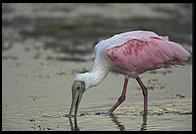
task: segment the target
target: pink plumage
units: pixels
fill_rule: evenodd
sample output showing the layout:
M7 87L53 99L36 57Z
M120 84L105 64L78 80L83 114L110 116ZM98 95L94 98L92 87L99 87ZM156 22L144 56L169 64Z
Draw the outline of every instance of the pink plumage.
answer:
M168 40L168 37L163 37L158 35L153 32L145 31L131 31L133 32L128 32L120 34L114 35L113 37L100 41L95 47L96 56L93 67L92 71L76 75L73 85L72 94L73 98L69 116L72 114L73 107L76 102L75 116L77 114L77 110L80 99L81 101L81 96L83 92L90 88L99 84L106 77L108 73L112 71L120 73L125 75L125 79L122 93L118 100L114 105L106 114L110 114L125 100L128 81L129 77L135 78L140 86L144 97L144 114L147 114L148 108L148 91L147 89L139 77L139 74L143 73L146 71L157 69L164 67L166 68L175 65L184 65L184 61L186 61L191 54L187 51L179 44ZM80 87L76 87L79 85L84 85Z
M186 61L190 55L190 53L183 48L180 44L173 42L169 41L168 39L158 35L152 32L144 31L135 31L131 32L123 33L119 35L121 38L125 38L129 37L130 39L121 44L105 50L106 55L115 66L114 72L115 71L122 73L131 77L135 78L140 74L146 71L156 69L163 67L167 68L171 66L172 65L183 65L183 61Z

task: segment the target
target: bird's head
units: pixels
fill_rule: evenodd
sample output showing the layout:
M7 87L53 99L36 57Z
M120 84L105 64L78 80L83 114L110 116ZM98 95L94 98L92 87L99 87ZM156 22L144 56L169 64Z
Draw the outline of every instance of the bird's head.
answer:
M75 105L74 117L75 116L77 115L77 113L79 105L80 102L83 94L85 90L85 83L82 81L74 81L72 85L72 101L70 110L69 115L70 117L74 108Z

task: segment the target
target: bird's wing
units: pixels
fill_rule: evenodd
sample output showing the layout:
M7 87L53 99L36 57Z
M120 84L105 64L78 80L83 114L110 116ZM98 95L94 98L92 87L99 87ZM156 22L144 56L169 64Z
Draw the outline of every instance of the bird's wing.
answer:
M158 36L154 37L148 37L148 39L133 39L129 40L122 44L105 50L105 53L110 61L115 65L126 70L130 70L134 71L139 69L141 70L142 69L146 70L147 69L158 68L158 66L163 65L167 65L169 61L178 60L182 61L187 59L187 56L190 55L185 52L186 50L180 45L176 43L168 41L168 40L162 37Z
M147 31L133 31L129 32L126 32L118 34L115 35L110 38L100 41L95 47L95 52L96 52L101 49L102 49L103 52L104 50L118 46L120 46L126 42L130 40L137 39L137 40L148 41L150 40L150 37L159 38L164 40L168 40L168 37L165 36L165 37L160 36L153 32Z

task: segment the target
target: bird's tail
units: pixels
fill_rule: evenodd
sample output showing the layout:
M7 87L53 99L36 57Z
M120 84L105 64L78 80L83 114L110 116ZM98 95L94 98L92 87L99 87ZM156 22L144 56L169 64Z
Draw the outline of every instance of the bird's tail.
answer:
M173 66L180 65L184 66L185 64L185 60L186 62L189 58L191 54L184 48L179 44L174 42L169 41L170 47L172 49L173 55L172 53L173 57L172 60L168 61L166 64L165 68L169 68Z
M172 42L170 40L170 46L174 53L175 58L177 59L177 63L180 65L184 65L184 61L188 60L188 58L189 58L191 54L183 47L179 44L178 43Z

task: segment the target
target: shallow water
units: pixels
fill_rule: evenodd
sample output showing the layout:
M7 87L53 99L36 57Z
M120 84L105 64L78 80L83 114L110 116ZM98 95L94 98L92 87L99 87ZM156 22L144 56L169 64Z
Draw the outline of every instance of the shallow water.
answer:
M134 4L81 4L77 5L73 4L64 4L38 4L35 6L31 4L3 4L2 24L2 120L2 131L17 130L52 130L56 131L61 130L65 131L78 130L91 130L95 131L100 130L124 131L131 130L137 131L144 130L172 130L192 130L192 67L191 58L185 66L180 66L167 69L161 69L144 73L140 76L149 91L149 109L147 117L142 115L143 107L143 97L141 89L135 79L129 79L126 100L114 111L113 115L109 116L102 114L108 111L118 99L122 91L124 76L113 73L110 73L103 82L99 85L88 90L83 96L79 109L77 118L67 118L71 103L71 86L76 73L90 71L93 65L93 61L95 57L93 48L97 41L104 39L117 33L139 29L154 31L163 35L168 35L172 41L176 41L180 43L190 52L192 52L191 42L192 43L192 8L190 4Z
M162 69L155 71L158 73L152 73L150 72L142 75L141 78L146 85L154 88L149 88L149 111L145 122L142 115L143 105L143 98L141 90L135 79L129 79L128 88L126 100L115 110L113 116L106 116L98 113L107 112L117 100L120 95L122 89L124 77L121 75L111 74L98 86L88 90L83 96L79 109L77 120L74 123L74 117L70 120L67 116L70 108L71 100L71 89L70 89L74 76L68 68L77 67L75 63L69 63L69 67L67 64L67 71L66 75L58 75L57 73L64 64L65 63L50 63L50 65L45 65L44 61L42 61L44 65L30 63L30 69L28 64L22 64L17 67L11 60L3 60L3 93L2 126L3 130L69 130L137 130L192 130L192 81L191 76L192 69L190 65L170 69L169 73L165 75L166 70ZM49 73L52 69L54 72ZM80 66L86 66L84 64Z

